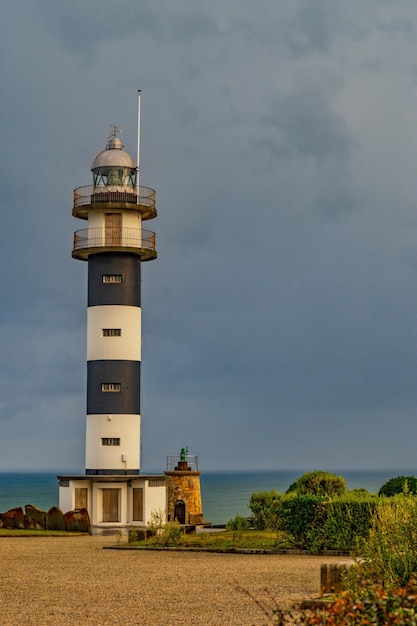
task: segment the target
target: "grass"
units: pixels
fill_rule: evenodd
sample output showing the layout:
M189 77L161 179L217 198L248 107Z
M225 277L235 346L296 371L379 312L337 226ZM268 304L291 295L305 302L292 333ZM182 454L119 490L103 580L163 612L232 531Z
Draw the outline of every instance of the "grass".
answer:
M231 531L205 532L193 534L182 535L179 541L174 544L170 542L166 544L159 538L153 537L143 541L129 543L129 547L155 547L167 545L183 548L196 548L212 550L229 550L238 549L261 550L272 550L280 548L291 548L291 542L288 534L283 532L247 530L248 531Z
M40 536L45 537L50 536L57 537L61 537L85 535L86 533L71 532L67 531L49 530L19 529L10 529L0 528L0 537L21 537Z

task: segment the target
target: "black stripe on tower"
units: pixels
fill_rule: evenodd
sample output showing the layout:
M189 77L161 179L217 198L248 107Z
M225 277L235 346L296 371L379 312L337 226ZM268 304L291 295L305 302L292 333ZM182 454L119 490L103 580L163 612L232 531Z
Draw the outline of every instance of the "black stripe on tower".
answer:
M141 306L141 261L139 256L128 253L113 252L90 255L88 262L88 306L113 305Z
M123 360L98 360L87 362L87 415L98 414L131 414L140 415L140 362ZM120 385L120 391L106 390L106 385Z

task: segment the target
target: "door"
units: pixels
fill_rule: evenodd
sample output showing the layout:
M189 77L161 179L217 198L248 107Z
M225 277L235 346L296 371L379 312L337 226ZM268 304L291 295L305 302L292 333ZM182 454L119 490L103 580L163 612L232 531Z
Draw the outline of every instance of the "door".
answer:
M122 215L119 213L105 213L105 245L114 246L121 245L122 227Z
M103 488L102 491L102 522L120 522L120 515L119 511L120 503L120 489L114 488Z
M143 488L133 488L133 521L143 521Z
M185 524L186 514L185 516L186 511L185 502L181 500L177 500L175 504L174 515L174 520L176 520L181 524Z
M88 498L88 489L86 488L75 488L75 504L74 508L77 509L87 508Z

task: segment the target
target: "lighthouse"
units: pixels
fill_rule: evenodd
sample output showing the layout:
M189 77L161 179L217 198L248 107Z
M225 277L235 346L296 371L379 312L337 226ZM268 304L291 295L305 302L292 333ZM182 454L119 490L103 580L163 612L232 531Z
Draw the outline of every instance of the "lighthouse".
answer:
M138 170L132 158L123 148L122 140L117 136L117 128L113 127L105 147L92 161L93 186L75 189L73 213L75 217L88 220L88 228L75 232L72 257L88 261L87 357L86 475L140 474L140 377L141 355L141 267L142 263L156 258L155 233L142 228L142 221L156 217L154 190L136 185Z
M75 231L72 258L87 262L88 274L87 319L87 384L86 419L85 476L59 476L60 506L63 510L87 508L93 528L146 525L153 510L166 511L165 475L141 475L141 453L141 280L142 264L157 258L155 233L142 227L144 223L157 217L155 190L140 185L140 92L138 92L138 146L137 163L124 148L118 126L112 127L102 150L94 157L91 165L92 185L75 188L72 213L75 218L86 221L88 227Z

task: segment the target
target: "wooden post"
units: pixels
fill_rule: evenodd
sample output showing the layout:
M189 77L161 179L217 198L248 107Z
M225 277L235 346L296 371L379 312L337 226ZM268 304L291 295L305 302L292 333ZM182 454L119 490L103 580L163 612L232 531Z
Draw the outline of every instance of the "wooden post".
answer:
M320 586L320 591L321 595L329 593L337 593L343 590L344 586L343 584L349 570L352 565L347 563L325 563L321 565Z

